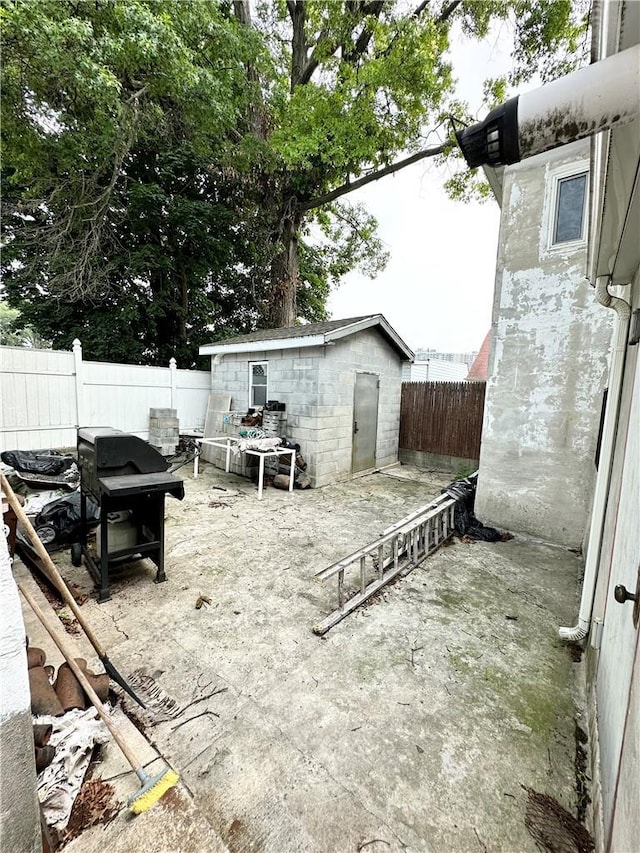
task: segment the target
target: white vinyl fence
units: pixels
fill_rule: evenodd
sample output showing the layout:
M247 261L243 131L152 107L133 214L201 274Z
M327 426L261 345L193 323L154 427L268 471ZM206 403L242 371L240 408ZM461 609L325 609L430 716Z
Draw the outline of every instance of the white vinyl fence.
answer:
M153 407L176 408L181 430L203 429L211 381L210 372L178 369L174 358L166 368L83 361L81 343L75 339L72 352L0 346L0 450L75 447L77 426L109 426L147 438L149 430L149 409Z

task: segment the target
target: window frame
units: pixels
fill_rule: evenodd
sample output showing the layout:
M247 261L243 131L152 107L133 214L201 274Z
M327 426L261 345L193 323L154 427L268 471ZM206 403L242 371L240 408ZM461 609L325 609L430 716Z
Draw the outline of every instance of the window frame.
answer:
M561 254L585 247L587 243L588 229L590 176L588 160L580 160L552 170L549 175L546 211L546 252L553 254ZM561 184L569 179L584 176L586 176L583 205L581 234L579 238L560 242L554 242L557 224Z
M261 406L266 406L266 403L269 398L268 391L269 378L268 361L266 360L248 361L248 390L249 408L257 408ZM265 367L266 381L265 385L255 385L253 382L253 366L261 366ZM265 400L264 404L256 404L253 400L253 389L257 387L265 387Z

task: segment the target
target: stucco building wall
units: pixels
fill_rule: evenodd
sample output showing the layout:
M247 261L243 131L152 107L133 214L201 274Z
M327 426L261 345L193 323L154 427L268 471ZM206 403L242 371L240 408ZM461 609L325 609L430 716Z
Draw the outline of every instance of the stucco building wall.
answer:
M25 641L25 631L17 588L13 579L6 539L0 526L0 600L2 604L2 616L0 633L0 850L24 853L39 853L41 846L39 809L36 791L36 781L31 712Z
M575 173L588 169L588 143L577 143L504 169L502 212L492 324L492 338L476 506L477 516L484 521L571 547L581 547L585 535L595 474L595 456L613 320L595 301L593 288L585 281L586 241L550 247L553 212L553 187L556 176Z

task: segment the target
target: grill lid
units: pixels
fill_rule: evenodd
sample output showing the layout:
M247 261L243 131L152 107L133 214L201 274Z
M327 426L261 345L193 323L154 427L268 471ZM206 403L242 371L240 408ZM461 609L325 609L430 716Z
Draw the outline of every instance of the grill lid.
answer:
M163 456L140 437L108 427L78 429L78 453L82 468L90 469L93 475L99 477L157 473L166 471L170 465Z

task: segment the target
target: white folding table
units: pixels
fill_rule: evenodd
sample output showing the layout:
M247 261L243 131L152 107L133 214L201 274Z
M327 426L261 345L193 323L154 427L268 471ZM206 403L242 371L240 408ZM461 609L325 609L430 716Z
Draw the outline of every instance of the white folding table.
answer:
M262 499L264 480L264 463L266 457L290 455L289 493L293 491L294 485L296 450L278 447L271 450L264 450L245 449L239 452L259 457L258 499ZM225 435L209 438L196 439L196 443L199 447L206 445L226 449L225 472L230 473L230 459L232 443L239 444L241 437ZM197 478L199 471L199 453L194 457L194 478Z

